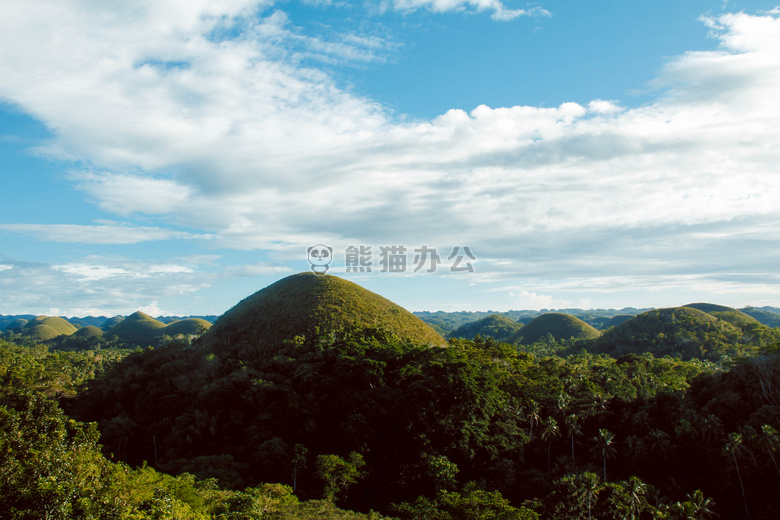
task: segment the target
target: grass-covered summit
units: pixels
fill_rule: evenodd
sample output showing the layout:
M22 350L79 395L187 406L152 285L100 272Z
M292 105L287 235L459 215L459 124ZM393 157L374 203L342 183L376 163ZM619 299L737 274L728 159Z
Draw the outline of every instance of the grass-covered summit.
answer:
M446 341L428 325L408 311L383 297L347 280L331 275L320 275L313 273L300 273L285 278L249 296L222 315L204 337L207 342L219 346L277 344L282 341L297 336L313 336L315 332L354 327L385 327L403 339L438 346L446 346Z
M569 314L557 313L546 313L534 319L525 325L512 336L509 341L515 343L530 344L541 340L549 334L557 341L573 339L589 339L596 338L601 334L595 328L583 321Z

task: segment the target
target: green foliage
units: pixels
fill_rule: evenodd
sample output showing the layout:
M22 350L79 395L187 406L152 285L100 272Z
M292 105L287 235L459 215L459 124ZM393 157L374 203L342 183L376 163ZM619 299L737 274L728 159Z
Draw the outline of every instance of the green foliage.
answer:
M518 508L514 507L498 492L481 489L474 483L468 483L461 492L440 490L432 500L420 496L414 503L404 503L394 506L395 513L403 520L538 520L539 516L533 510L523 507Z
M124 342L138 344L146 343L159 334L161 329L165 328L165 324L155 319L140 311L137 311L115 325L105 332L105 337L110 338L114 337Z
M336 455L330 454L317 456L317 474L324 482L324 499L335 502L337 495L344 493L348 487L355 483L366 474L361 469L366 465L362 455L356 452L351 452L347 461Z

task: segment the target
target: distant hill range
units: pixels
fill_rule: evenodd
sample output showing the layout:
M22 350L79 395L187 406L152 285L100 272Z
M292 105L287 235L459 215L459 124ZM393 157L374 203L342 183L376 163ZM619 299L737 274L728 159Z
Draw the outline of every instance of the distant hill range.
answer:
M139 311L129 316L72 318L53 316L15 315L9 316L0 315L0 331L14 333L38 342L61 341L63 337L72 338L73 342L91 340L95 338L115 339L125 343L141 344L155 338L166 336L172 337L198 335L210 328L217 317L213 316L189 317L183 318L165 317L153 318Z
M640 314L655 309L626 307L621 309L553 309L531 310L512 310L503 312L489 311L458 311L454 312L436 311L420 311L413 313L430 325L441 334L447 337L464 337L471 340L468 334L463 335L468 329L464 329L456 334L458 328L465 325L475 323L492 316L502 316L521 324L527 324L544 314L555 313L566 314L576 317L598 330L602 331L615 326ZM771 327L780 327L780 307L749 307L735 309L721 305L698 303L688 305L693 307L700 305L707 306L717 312L738 312L752 317L762 324ZM477 332L484 336L483 332Z

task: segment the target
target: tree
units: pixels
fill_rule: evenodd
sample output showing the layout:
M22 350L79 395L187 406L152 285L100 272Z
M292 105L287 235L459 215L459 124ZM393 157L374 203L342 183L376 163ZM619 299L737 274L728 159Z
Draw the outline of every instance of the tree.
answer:
M321 455L317 456L317 475L325 481L324 492L324 498L334 503L338 495L365 475L361 468L366 465L362 455L356 452L351 452L347 461L338 456L333 454Z
M614 434L610 432L606 429L602 428L597 435L592 438L597 443L592 449L592 453L597 456L600 454L603 460L603 476L605 483L607 479L606 466L606 460L609 458L614 458L616 454L616 450L612 445L614 438Z
M533 400L531 400L530 404L529 415L528 415L530 426L530 439L533 440L533 429L535 424L539 424L541 421L541 415L540 417L541 408L540 404Z
M761 425L761 433L756 436L755 440L758 446L766 449L778 473L780 473L780 469L774 456L774 453L780 445L780 437L776 429L770 425Z
M579 417L575 414L569 414L565 419L565 423L569 433L571 437L571 443L572 465L573 467L575 464L575 451L574 453L575 436L579 436L582 435L582 430L578 423Z
M745 509L746 518L749 518L749 512L743 483L738 463L738 456L741 456L745 450L742 439L742 434L735 432L729 434L728 439L722 450L723 454L727 456L731 456L735 465L740 484L740 487Z
M547 461L547 470L550 471L550 464L551 444L553 437L558 437L560 434L559 428L556 420L552 417L548 417L543 424L544 427L541 436L543 440L548 440Z
M297 487L297 477L300 471L306 468L307 462L307 454L308 450L303 444L296 444L294 448L294 454L291 462L293 482L293 492L295 492Z

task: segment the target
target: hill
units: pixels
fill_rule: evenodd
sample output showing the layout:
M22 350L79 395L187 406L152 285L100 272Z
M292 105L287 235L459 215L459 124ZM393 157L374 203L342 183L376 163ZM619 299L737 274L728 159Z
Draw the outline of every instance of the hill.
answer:
M472 339L477 335L487 338L490 337L500 341L505 341L523 326L505 315L494 314L479 320L462 325L450 333L447 338L455 338Z
M629 353L649 352L656 356L680 356L684 359L698 358L702 359L719 360L727 357L748 354L757 351L753 336L747 336L745 331L729 322L696 308L689 306L651 310L624 322L605 332L594 344L594 350L617 356ZM758 331L759 335L766 332L766 327L761 327L765 330ZM713 310L712 312L727 312L720 310Z
M739 310L729 307L720 305L705 303L692 303L684 306L697 309L728 322L742 329L759 324L761 323L753 317Z
M247 345L278 344L295 336L313 336L316 330L322 331L353 327L385 327L403 339L429 345L446 346L446 341L428 325L411 313L390 301L354 283L332 275L320 275L313 273L302 273L287 277L257 292L245 299L222 315L204 337L205 343L221 345Z
M24 329L31 329L39 325L43 325L48 327L55 331L59 335L70 335L76 332L77 328L66 320L60 317L52 316L46 316L42 315L31 320L25 325Z
M212 323L200 318L188 318L172 322L159 330L157 334L162 334L173 337L180 335L199 335L211 328Z
M749 307L738 309L744 313L754 318L764 325L771 327L780 327L780 314L768 310Z
M106 332L118 324L126 318L118 315L111 318L106 319L100 326L101 330Z
M558 313L546 313L534 319L524 326L509 338L510 342L529 344L542 340L548 333L557 341L573 339L590 339L598 337L600 333L594 328L585 322L575 317L568 314Z
M158 335L160 329L165 328L165 324L152 318L141 311L137 311L115 325L105 332L104 336L107 338L116 338L122 341L133 343L137 343L147 341Z
M95 326L89 325L80 329L73 334L73 338L86 339L100 337L103 335L103 331L99 328Z

